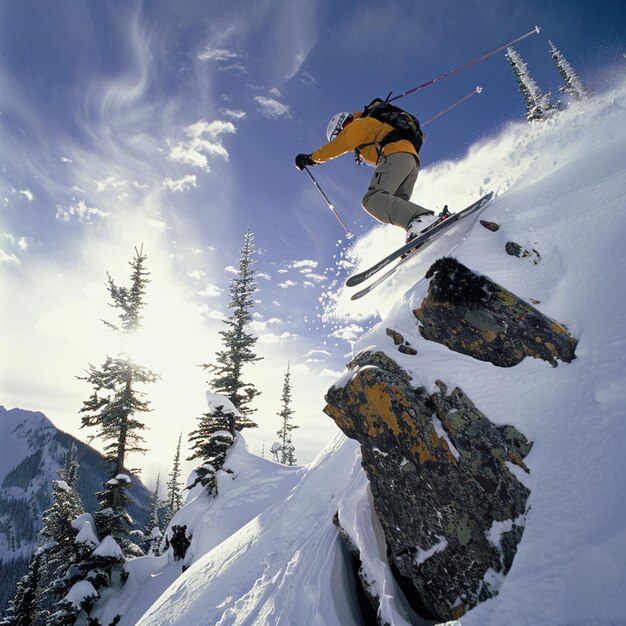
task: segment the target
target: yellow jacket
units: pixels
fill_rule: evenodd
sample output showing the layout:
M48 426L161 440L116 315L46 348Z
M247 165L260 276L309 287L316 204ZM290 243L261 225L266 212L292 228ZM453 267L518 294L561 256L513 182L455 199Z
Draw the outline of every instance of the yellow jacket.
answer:
M360 151L361 158L371 165L377 165L379 158L376 142L380 142L387 134L394 130L392 126L371 117L362 117L362 112L354 112L353 121L347 124L334 140L320 147L312 153L311 158L317 163L323 163L354 150L360 146L364 146ZM419 165L419 158L413 145L408 140L400 140L384 146L382 153L388 155L398 152L407 152L414 155Z

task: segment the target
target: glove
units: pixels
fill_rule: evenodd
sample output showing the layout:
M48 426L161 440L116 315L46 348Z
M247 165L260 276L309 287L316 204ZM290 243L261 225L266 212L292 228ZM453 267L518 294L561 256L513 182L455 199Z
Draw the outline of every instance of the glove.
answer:
M307 166L313 166L317 164L313 161L310 154L298 154L295 159L295 164L297 169L301 171Z

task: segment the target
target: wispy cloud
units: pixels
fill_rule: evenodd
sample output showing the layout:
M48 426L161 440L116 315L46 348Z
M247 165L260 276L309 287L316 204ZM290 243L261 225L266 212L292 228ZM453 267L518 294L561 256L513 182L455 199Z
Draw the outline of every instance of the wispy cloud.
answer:
M209 170L209 156L220 156L228 161L229 156L227 151L219 140L221 135L235 133L237 128L230 122L218 120L210 122L202 119L184 128L185 133L190 139L177 142L170 149L169 159L188 164L201 169Z
M311 269L316 269L319 265L318 261L307 259L294 261L289 265L293 268L296 269L306 268Z
M224 108L220 111L223 116L229 117L236 120L240 120L246 118L247 114L245 111L229 109L230 108Z
M258 336L259 343L269 345L273 345L283 343L292 339L297 336L289 332L285 332L279 335L272 333L266 333Z
M181 192L193 187L197 187L196 175L194 174L192 175L187 175L181 178L175 180L169 177L164 180L162 186L164 189L168 189L172 191L176 191Z
M221 48L214 48L208 47L198 54L198 58L203 61L227 61L235 58L239 58L239 55L233 51Z
M273 98L261 96L256 96L255 98L258 108L262 115L269 118L290 117L290 109L288 105L284 104Z
M19 194L23 196L30 202L34 201L34 196L33 192L28 189L24 189L19 191Z
M56 219L67 222L77 218L79 222L86 223L91 223L94 218L104 218L109 216L109 213L98 208L94 207L88 207L84 199L80 199L73 204L67 207L63 207L62 205L57 205Z

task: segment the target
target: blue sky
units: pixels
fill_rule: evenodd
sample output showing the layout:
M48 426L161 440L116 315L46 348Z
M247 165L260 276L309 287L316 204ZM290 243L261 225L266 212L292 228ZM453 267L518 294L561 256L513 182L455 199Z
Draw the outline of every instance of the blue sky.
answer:
M259 293L255 329L265 361L259 383L263 390L256 417L266 425L250 438L256 452L274 441L283 371L291 362L297 413L303 425L295 441L302 461L309 461L334 428L321 413L324 393L345 363L350 337L377 319L375 310L341 319L324 317L342 271L343 232L306 176L292 166L295 153L310 152L324 142L327 120L339 110L357 110L374 97L403 92L476 58L540 25L543 30L516 46L541 89L555 93L562 82L548 54L548 39L554 42L589 88L604 90L623 63L626 12L620 0L584 1L362 1L132 1L6 0L0 4L0 126L2 153L0 228L1 350L11 358L3 359L0 403L45 411L60 427L80 435L78 410L90 391L77 378L90 363L101 364L113 341L99 320L110 315L104 283L107 270L120 282L126 281L134 246L144 243L152 276L144 356L164 375L156 396L149 443L156 452L145 462L150 472L167 456L179 431L188 432L203 409L204 376L194 365L209 360L218 346L219 315L225 312L228 285L247 227L254 231L258 248ZM422 167L463 157L470 145L523 116L523 103L503 52L468 70L398 101L424 121L480 85L484 91L431 125L422 152ZM345 221L358 236L377 226L358 206L371 170L356 166L348 156L313 170ZM420 180L413 198L420 202Z

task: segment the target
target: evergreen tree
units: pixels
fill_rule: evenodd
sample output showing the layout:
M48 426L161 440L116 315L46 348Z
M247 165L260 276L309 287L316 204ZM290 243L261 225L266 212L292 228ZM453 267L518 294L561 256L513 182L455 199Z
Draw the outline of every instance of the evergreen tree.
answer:
M5 617L0 620L0 626L36 626L39 612L39 600L42 584L42 559L40 551L36 551L31 558L27 571L18 582L15 595L13 599L10 603Z
M109 572L100 570L93 555L94 549L98 546L99 542L95 532L95 524L92 517L89 513L84 513L73 521L72 527L76 529L76 534L73 543L75 554L67 565L65 574L52 582L50 589L58 599L52 608L46 623L52 623L61 626L73 626L79 614L88 612L98 596L95 586L100 588L109 586Z
M181 493L182 490L180 481L181 471L181 450L182 432L179 436L178 443L174 459L172 470L169 476L169 480L167 484L167 503L172 515L174 514L182 507L183 501Z
M156 374L132 361L126 354L113 358L108 356L100 369L90 365L86 376L82 378L92 385L93 392L89 400L85 401L80 412L84 414L81 427L94 427L98 429L97 436L106 442L105 455L109 464L111 478L98 495L99 509L94 518L101 538L111 534L127 555L137 555L138 549L129 539L129 527L132 521L127 512L129 497L126 491L131 482L126 467L126 456L133 452L144 453L142 432L145 426L137 414L150 411L149 402L142 398L146 395L138 390L138 386L153 382L157 379ZM119 322L115 324L105 321L106 325L124 337L129 338L140 329L146 288L149 274L145 268L146 256L141 248L129 264L132 270L130 288L119 287L108 274L108 290L112 300L111 306L117 310Z
M232 315L224 322L228 329L220 331L224 348L215 355L217 364L202 366L214 373L210 386L228 398L238 411L233 427L230 431L233 438L236 430L240 431L244 428L257 427L257 424L246 416L255 411L247 405L260 393L252 383L245 382L243 376L243 366L262 360L252 351L257 340L248 330L248 326L252 320L253 297L256 290L256 272L253 268L254 260L253 234L248 229L244 238L244 244L240 253L239 270L237 276L230 281L228 308L232 309Z
M160 473L157 477L156 485L151 500L151 511L149 523L146 534L148 549L148 554L155 556L160 556L160 545L163 534L159 517L159 512L161 508L160 487Z
M67 570L80 561L83 556L80 547L76 542L78 531L73 522L84 513L84 508L77 490L79 464L74 446L65 456L63 467L59 471L59 480L52 482L53 505L43 515L43 526L39 533L44 543L39 551L42 559L42 578L43 585L41 607L42 614L51 606L53 601L68 592Z
M518 53L512 47L508 47L506 57L512 67L517 80L519 89L524 99L526 110L526 117L529 122L541 120L548 116L555 107L551 104L551 93L542 94L537 84L529 75L526 64Z
M210 412L203 414L199 420L197 429L190 433L189 440L192 453L188 460L192 461L197 459L201 461L201 465L196 468L196 478L190 487L191 488L200 482L211 496L217 496L217 485L216 474L222 468L228 452L234 441L232 433L238 420L234 412L224 412L224 405L220 405L211 408Z
M590 95L590 92L584 88L579 78L569 63L551 41L549 41L551 57L565 83L559 88L559 92L563 93L576 100L579 100Z
M280 449L276 454L280 463L291 466L296 465L295 449L291 436L291 432L299 427L291 423L293 418L294 411L291 408L292 395L291 394L290 373L288 365L284 381L282 395L282 410L277 414L282 420L281 428L277 432L279 437Z

